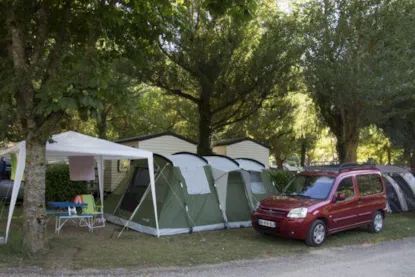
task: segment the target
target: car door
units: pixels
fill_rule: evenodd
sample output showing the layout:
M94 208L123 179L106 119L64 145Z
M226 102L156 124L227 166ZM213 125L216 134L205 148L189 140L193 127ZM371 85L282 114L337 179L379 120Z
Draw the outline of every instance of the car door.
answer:
M330 206L329 209L329 216L330 224L329 228L331 232L336 232L349 227L356 224L357 217L356 208L358 199L357 198L357 193L355 184L352 176L345 177L340 180ZM340 193L345 193L346 198L341 200L336 197Z
M380 174L373 174L365 174L357 175L356 177L358 188L359 197L357 209L358 219L359 223L367 223L371 222L375 211L385 208L386 201L385 200L385 195L381 192L383 192L383 185Z

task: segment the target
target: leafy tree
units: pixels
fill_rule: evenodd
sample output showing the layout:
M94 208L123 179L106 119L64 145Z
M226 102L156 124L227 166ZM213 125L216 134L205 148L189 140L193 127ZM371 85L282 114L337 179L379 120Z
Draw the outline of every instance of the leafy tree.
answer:
M399 1L376 0L364 1L332 0L312 0L303 10L306 23L305 38L307 49L304 60L305 78L312 96L315 101L324 120L337 139L336 147L340 162L347 162L356 161L360 129L375 121L379 110L378 106L386 103L381 100L397 97L399 90L392 87L398 83L392 79L403 80L399 68L402 64L402 59L414 59L407 55L406 44L392 43L401 37L402 29L413 28L406 25L404 17L406 7ZM400 54L404 55L396 59Z
M143 15L151 15L152 8L159 3L150 4L144 1L77 1L71 0L49 1L10 1L0 1L1 57L0 70L1 74L2 100L10 104L10 109L15 110L22 135L25 139L27 148L26 181L24 196L24 244L30 251L37 252L44 248L45 239L44 235L46 218L45 209L45 144L51 134L68 115L69 110L78 111L80 118L85 119L89 116L97 117L97 110L103 110L103 93L108 92L108 84L111 80L110 61L121 52L114 41L122 41L123 27L128 29L131 25L147 39L148 22ZM142 22L132 22L129 17L138 13L142 15Z
M272 98L265 100L263 106L251 117L243 121L234 124L225 129L224 131L218 134L219 138L223 139L239 137L251 137L259 141L264 143L270 147L271 155L275 158L278 168L282 169L284 161L298 150L298 143L293 142L296 140L293 126L294 116L294 109L296 108L289 97L272 97Z
M126 106L122 105L118 108L111 111L108 118L108 127L112 139L130 137L166 131L170 131L178 133L195 140L197 139L197 132L195 132L197 125L197 112L194 106L185 100L166 94L160 89L144 85L140 85L134 89L138 92L133 96L129 97L130 104Z
M198 117L198 154L211 154L211 139L213 134L234 123L244 120L256 112L267 96L277 88L284 91L291 77L290 73L298 55L293 34L294 25L275 11L269 1L264 1L264 6L258 6L259 1L242 1L238 4L234 1L207 1L197 0L178 2L170 12L160 13L166 31L158 40L158 51L147 67L147 74L143 73L148 83L157 86L172 95L185 99L197 107ZM268 13L263 12L268 8Z
M360 140L358 150L358 162L365 162L371 159L380 164L395 164L399 163L399 159L402 154L402 149L398 149L392 145L391 141L385 135L383 131L379 129L372 125L368 127L363 128L360 133Z

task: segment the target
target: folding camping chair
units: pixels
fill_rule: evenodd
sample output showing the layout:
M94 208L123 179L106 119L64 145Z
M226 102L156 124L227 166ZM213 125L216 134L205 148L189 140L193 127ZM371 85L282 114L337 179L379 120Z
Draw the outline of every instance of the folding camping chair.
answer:
M98 228L105 227L105 219L103 215L103 206L97 206L95 202L95 200L92 194L84 194L86 195L81 195L82 202L83 204L87 204L87 206L82 208L82 213L85 214L91 215L93 216L92 221L92 228ZM75 199L75 201L79 201L78 195Z

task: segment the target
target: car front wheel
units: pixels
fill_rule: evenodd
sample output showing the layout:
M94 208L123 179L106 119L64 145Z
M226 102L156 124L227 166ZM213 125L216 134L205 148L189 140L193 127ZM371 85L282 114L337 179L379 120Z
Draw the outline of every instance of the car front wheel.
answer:
M383 216L381 212L377 211L374 215L372 221L372 222L369 226L370 232L375 233L379 233L383 228L384 220Z
M305 241L307 245L314 247L322 245L325 240L326 236L326 227L325 223L321 220L316 220L312 225L310 229L307 237Z

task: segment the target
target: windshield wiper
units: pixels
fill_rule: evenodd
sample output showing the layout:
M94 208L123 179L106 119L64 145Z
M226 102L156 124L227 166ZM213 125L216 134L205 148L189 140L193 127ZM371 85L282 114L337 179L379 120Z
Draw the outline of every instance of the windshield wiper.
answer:
M290 194L286 196L293 197L300 197L310 199L311 197L306 195L300 194Z

